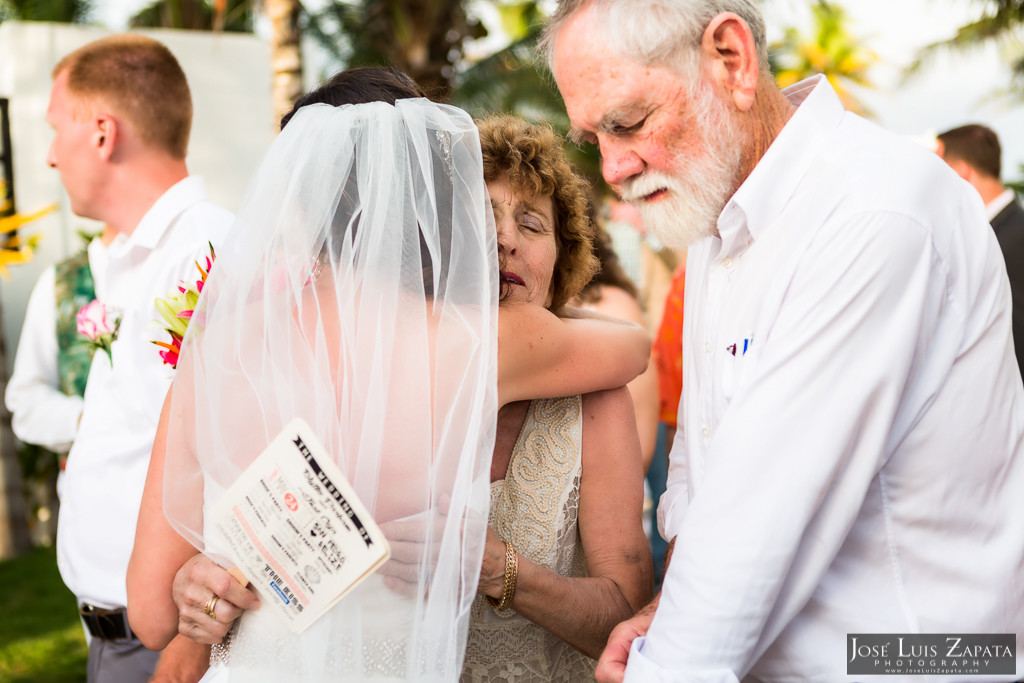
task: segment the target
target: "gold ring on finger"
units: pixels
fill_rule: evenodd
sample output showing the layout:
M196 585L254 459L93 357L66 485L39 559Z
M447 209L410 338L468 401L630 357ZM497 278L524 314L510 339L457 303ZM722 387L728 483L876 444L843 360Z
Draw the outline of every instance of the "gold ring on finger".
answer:
M217 621L215 610L217 604L220 598L218 595L214 594L207 602L203 608L203 612L213 620Z

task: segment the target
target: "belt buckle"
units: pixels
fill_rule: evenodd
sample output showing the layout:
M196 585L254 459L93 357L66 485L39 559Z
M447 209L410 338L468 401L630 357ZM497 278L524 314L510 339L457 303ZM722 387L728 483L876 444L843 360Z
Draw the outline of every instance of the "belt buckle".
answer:
M83 603L80 608L80 612L91 634L95 637L107 640L112 640L129 638L131 633L126 624L124 609L110 610Z

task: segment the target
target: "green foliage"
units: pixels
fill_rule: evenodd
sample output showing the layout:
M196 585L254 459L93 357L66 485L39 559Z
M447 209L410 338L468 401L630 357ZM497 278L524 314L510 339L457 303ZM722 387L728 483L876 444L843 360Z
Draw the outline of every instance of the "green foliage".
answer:
M366 65L383 64L383 57L369 49L365 42L356 38L362 20L360 7L352 3L335 1L326 4L320 9L314 12L304 11L301 21L303 34L313 39L330 58L329 73L324 76L351 65L361 64Z
M93 0L0 0L0 20L43 21L70 23L86 23L93 7Z
M0 592L0 612L5 616L0 621L0 679L8 683L84 683L86 679L87 651L74 597L63 584L57 571L55 554L52 549L37 548L29 554L16 559L0 562L0 584L7 588Z
M508 2L498 6L503 31L510 39L510 44L505 48L472 64L467 65L456 75L456 88L452 100L475 116L493 112L513 112L526 114L528 118L545 118L566 128L568 122L561 99L545 64L537 58L535 49L545 18L534 0Z
M138 12L129 19L129 25L133 27L153 27L198 30L220 30L232 32L253 32L253 14L251 0L227 0L223 17L216 17L213 7L207 0L157 0Z
M1024 197L1024 164L1021 164L1018 168L1018 172L1020 176L1017 180L1004 183L1006 186L1013 189L1019 197Z
M486 27L465 15L461 0L425 0L415 3L410 0L333 0L314 12L307 12L302 21L304 34L314 39L329 56L331 70L360 65L391 65L405 70L431 95L447 98L476 117L495 112L510 112L533 121L547 121L564 134L569 124L562 99L546 66L536 57L535 46L547 17L537 0L497 0L493 3L499 13L501 30L511 41L506 48L472 63L464 61L462 47L465 41L487 36ZM569 146L570 156L576 165L593 180L600 183L599 156L595 146ZM430 48L425 54L421 49L437 43L436 30L429 25L447 15L457 19L444 34L444 59L436 59L441 48ZM411 48L419 45L421 58L433 53L427 64L416 66Z
M55 453L37 445L21 443L18 449L18 457L21 467L23 480L26 484L32 481L48 481L56 478L59 467L59 456Z
M455 67L462 58L464 41L486 36L486 28L466 13L463 0L334 0L315 12L307 12L302 22L304 32L315 39L339 66L389 65L404 70L431 96L442 100L450 96Z
M866 48L861 40L849 32L849 16L840 4L827 0L819 0L812 6L813 24L811 32L806 35L792 27L786 29L782 40L771 45L769 51L772 70L780 87L787 87L815 74L825 74L847 109L864 114L870 114L850 91L846 84L851 83L866 87L873 87L868 75L869 68L878 61L878 55Z
M457 76L453 102L476 116L497 112L513 112L532 120L544 119L564 130L568 125L568 117L556 86L546 66L535 55L536 36L532 35L513 43L506 48L470 66Z
M37 445L19 443L17 455L21 468L21 480L29 527L34 545L53 545L56 533L56 520L59 504L56 491L56 482L60 467L61 456Z
M551 74L536 48L546 17L536 0L511 0L498 5L502 28L512 41L507 47L462 69L457 73L451 101L476 117L498 112L512 113L528 120L548 122L563 135L568 131L569 122L563 101ZM589 178L593 186L603 193L606 189L600 171L600 155L596 146L567 144L567 154L577 169Z
M951 51L967 51L992 42L996 42L1007 46L1016 56L1009 58L1012 74L1011 90L1019 96L1024 96L1024 49L1018 39L1024 26L1024 0L980 0L979 4L984 7L983 13L978 19L960 27L952 38L927 45L918 52L915 59L906 69L906 75L911 76L917 73L939 53Z

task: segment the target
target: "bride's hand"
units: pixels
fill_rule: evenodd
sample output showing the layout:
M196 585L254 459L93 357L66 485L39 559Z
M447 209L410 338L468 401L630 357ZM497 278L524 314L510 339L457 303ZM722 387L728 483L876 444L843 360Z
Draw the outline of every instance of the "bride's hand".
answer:
M379 569L385 584L389 589L406 596L415 596L420 581L429 586L431 576L436 568L450 504L450 498L442 493L438 507L426 513L408 519L384 522L380 526L389 544L391 552L390 559ZM428 546L425 540L429 537L431 541Z
M247 609L256 609L259 605L259 600L255 593L245 588L224 569L204 555L198 554L186 562L176 574L172 587L172 594L179 611L179 632L191 639L201 643L214 644L221 642L237 618Z

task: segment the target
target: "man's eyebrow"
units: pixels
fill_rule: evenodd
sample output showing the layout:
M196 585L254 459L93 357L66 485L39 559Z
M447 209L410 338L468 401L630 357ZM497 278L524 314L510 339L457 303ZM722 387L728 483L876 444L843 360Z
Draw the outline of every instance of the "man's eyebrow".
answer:
M620 122L629 117L636 111L637 107L622 107L608 110L602 117L596 129L606 133L614 133L616 128L620 125Z
M604 133L615 133L620 121L631 115L635 111L636 107L631 106L629 107L620 107L611 109L604 114L595 129ZM578 145L587 142L594 142L594 134L571 126L567 134L567 138L573 143Z
M569 141L577 145L580 145L588 141L590 134L579 129L571 126L568 131L566 136Z

